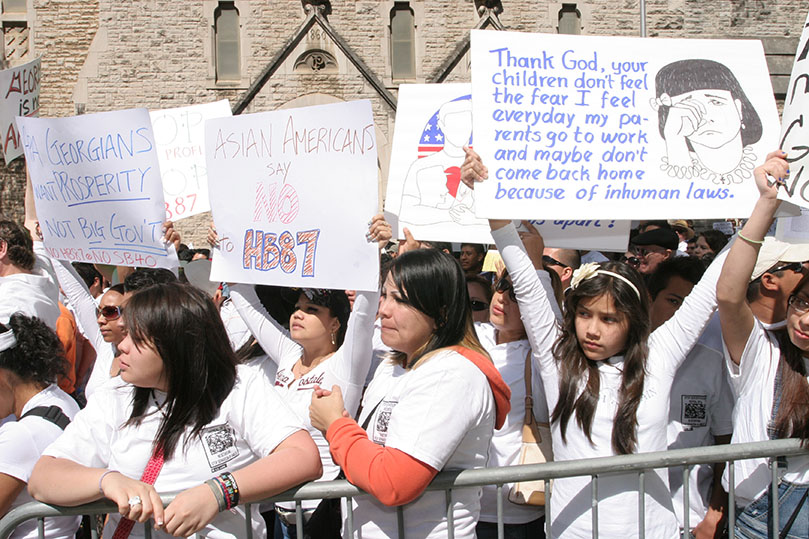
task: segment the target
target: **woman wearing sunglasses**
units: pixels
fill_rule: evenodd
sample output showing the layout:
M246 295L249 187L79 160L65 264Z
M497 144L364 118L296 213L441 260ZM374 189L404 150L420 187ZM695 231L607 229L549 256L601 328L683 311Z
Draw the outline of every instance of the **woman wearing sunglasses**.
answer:
M494 431L489 448L489 467L518 465L522 443L522 430L526 408L526 362L530 362L531 349L522 320L511 280L507 272L503 271L495 283L487 323L475 323L475 329L482 346L491 357L494 365L511 391L510 403L511 407L502 428ZM509 501L508 495L513 484L504 484L501 493L505 537L544 537L544 508L526 505L518 505ZM493 484L482 487L480 520L476 529L477 539L493 539L497 537L497 488ZM549 416L539 372L530 364L531 376L533 412L537 422L548 424ZM524 222L529 230L534 230L530 223Z
M489 322L489 314L492 297L492 287L490 281L483 277L477 274L469 276L467 273L466 280L470 301L470 306L472 310L473 322Z
M738 397L735 410L733 442L739 443L793 437L802 439L805 447L809 441L809 384L807 380L807 360L809 356L809 275L804 275L790 293L784 327L766 329L754 315L745 296L764 238L771 225L780 202L776 197L778 188L783 184L790 171L785 152L778 151L770 154L766 162L753 171L760 197L750 218L739 233L723 267L717 287L717 299L731 382ZM809 536L809 460L806 455L788 457L779 475L778 492L779 522L772 522L773 506L770 485L772 475L765 460L739 461L734 462L736 482L735 489L737 505L743 508L736 520L735 537L746 539L770 537L795 538Z
M112 377L117 376L119 369L117 357L119 353L117 347L124 338L126 332L119 320L122 314L122 308L124 289L122 284L113 285L100 298L97 305L87 286L70 262L52 259L54 269L61 288L73 309L79 325L96 351L96 359L89 378L84 389L84 394L88 398L102 385ZM81 381L77 381L77 387L81 387Z

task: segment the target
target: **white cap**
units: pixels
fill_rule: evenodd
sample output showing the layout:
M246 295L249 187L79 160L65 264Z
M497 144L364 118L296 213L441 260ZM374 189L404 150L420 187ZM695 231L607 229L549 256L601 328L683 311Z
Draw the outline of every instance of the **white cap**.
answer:
M771 236L766 236L761 246L756 264L752 273L751 280L757 279L767 271L775 266L780 262L790 263L793 262L804 262L809 261L809 243L789 243L778 240Z

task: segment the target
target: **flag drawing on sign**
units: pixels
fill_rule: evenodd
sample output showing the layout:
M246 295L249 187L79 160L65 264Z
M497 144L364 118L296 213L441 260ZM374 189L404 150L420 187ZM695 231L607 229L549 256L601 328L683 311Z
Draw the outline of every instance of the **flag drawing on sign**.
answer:
M441 223L454 223L462 225L478 225L483 222L474 216L474 193L460 182L460 167L464 159L463 147L472 145L472 118L471 95L464 95L442 104L430 117L420 135L416 160L411 165L404 181L400 211L400 223L408 226L429 225Z

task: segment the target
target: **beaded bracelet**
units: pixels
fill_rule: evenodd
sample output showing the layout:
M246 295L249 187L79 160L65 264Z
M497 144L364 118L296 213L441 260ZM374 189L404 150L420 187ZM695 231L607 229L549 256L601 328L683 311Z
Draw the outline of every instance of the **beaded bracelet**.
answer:
M228 502L228 509L229 509L238 505L240 496L238 487L234 478L231 473L226 472L217 477L219 480L225 491L226 498Z
M225 497L225 493L216 479L210 479L205 482L209 487L212 491L216 499L219 508L219 512L225 511L228 507Z
M760 245L764 243L764 240L757 240L751 239L745 236L740 232L737 233L737 234L739 238L749 243L753 244Z

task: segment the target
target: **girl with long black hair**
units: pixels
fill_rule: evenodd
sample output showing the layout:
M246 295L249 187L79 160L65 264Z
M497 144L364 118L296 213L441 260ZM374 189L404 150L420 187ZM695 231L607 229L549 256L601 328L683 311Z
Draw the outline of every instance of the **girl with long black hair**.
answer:
M181 283L162 283L137 291L127 302L124 316L128 334L120 344L121 383L102 386L57 442L50 446L36 467L28 488L39 501L62 505L78 505L105 497L117 503L121 515L111 515L106 524L104 536L122 527L140 536L142 527L131 530L132 522L154 518L157 535L243 537L245 528L245 512L238 503L256 501L320 476L321 466L316 446L295 415L286 407L260 369L238 365L217 310L206 293ZM252 511L253 535L265 536L264 522L254 504ZM164 511L158 493L182 491Z

